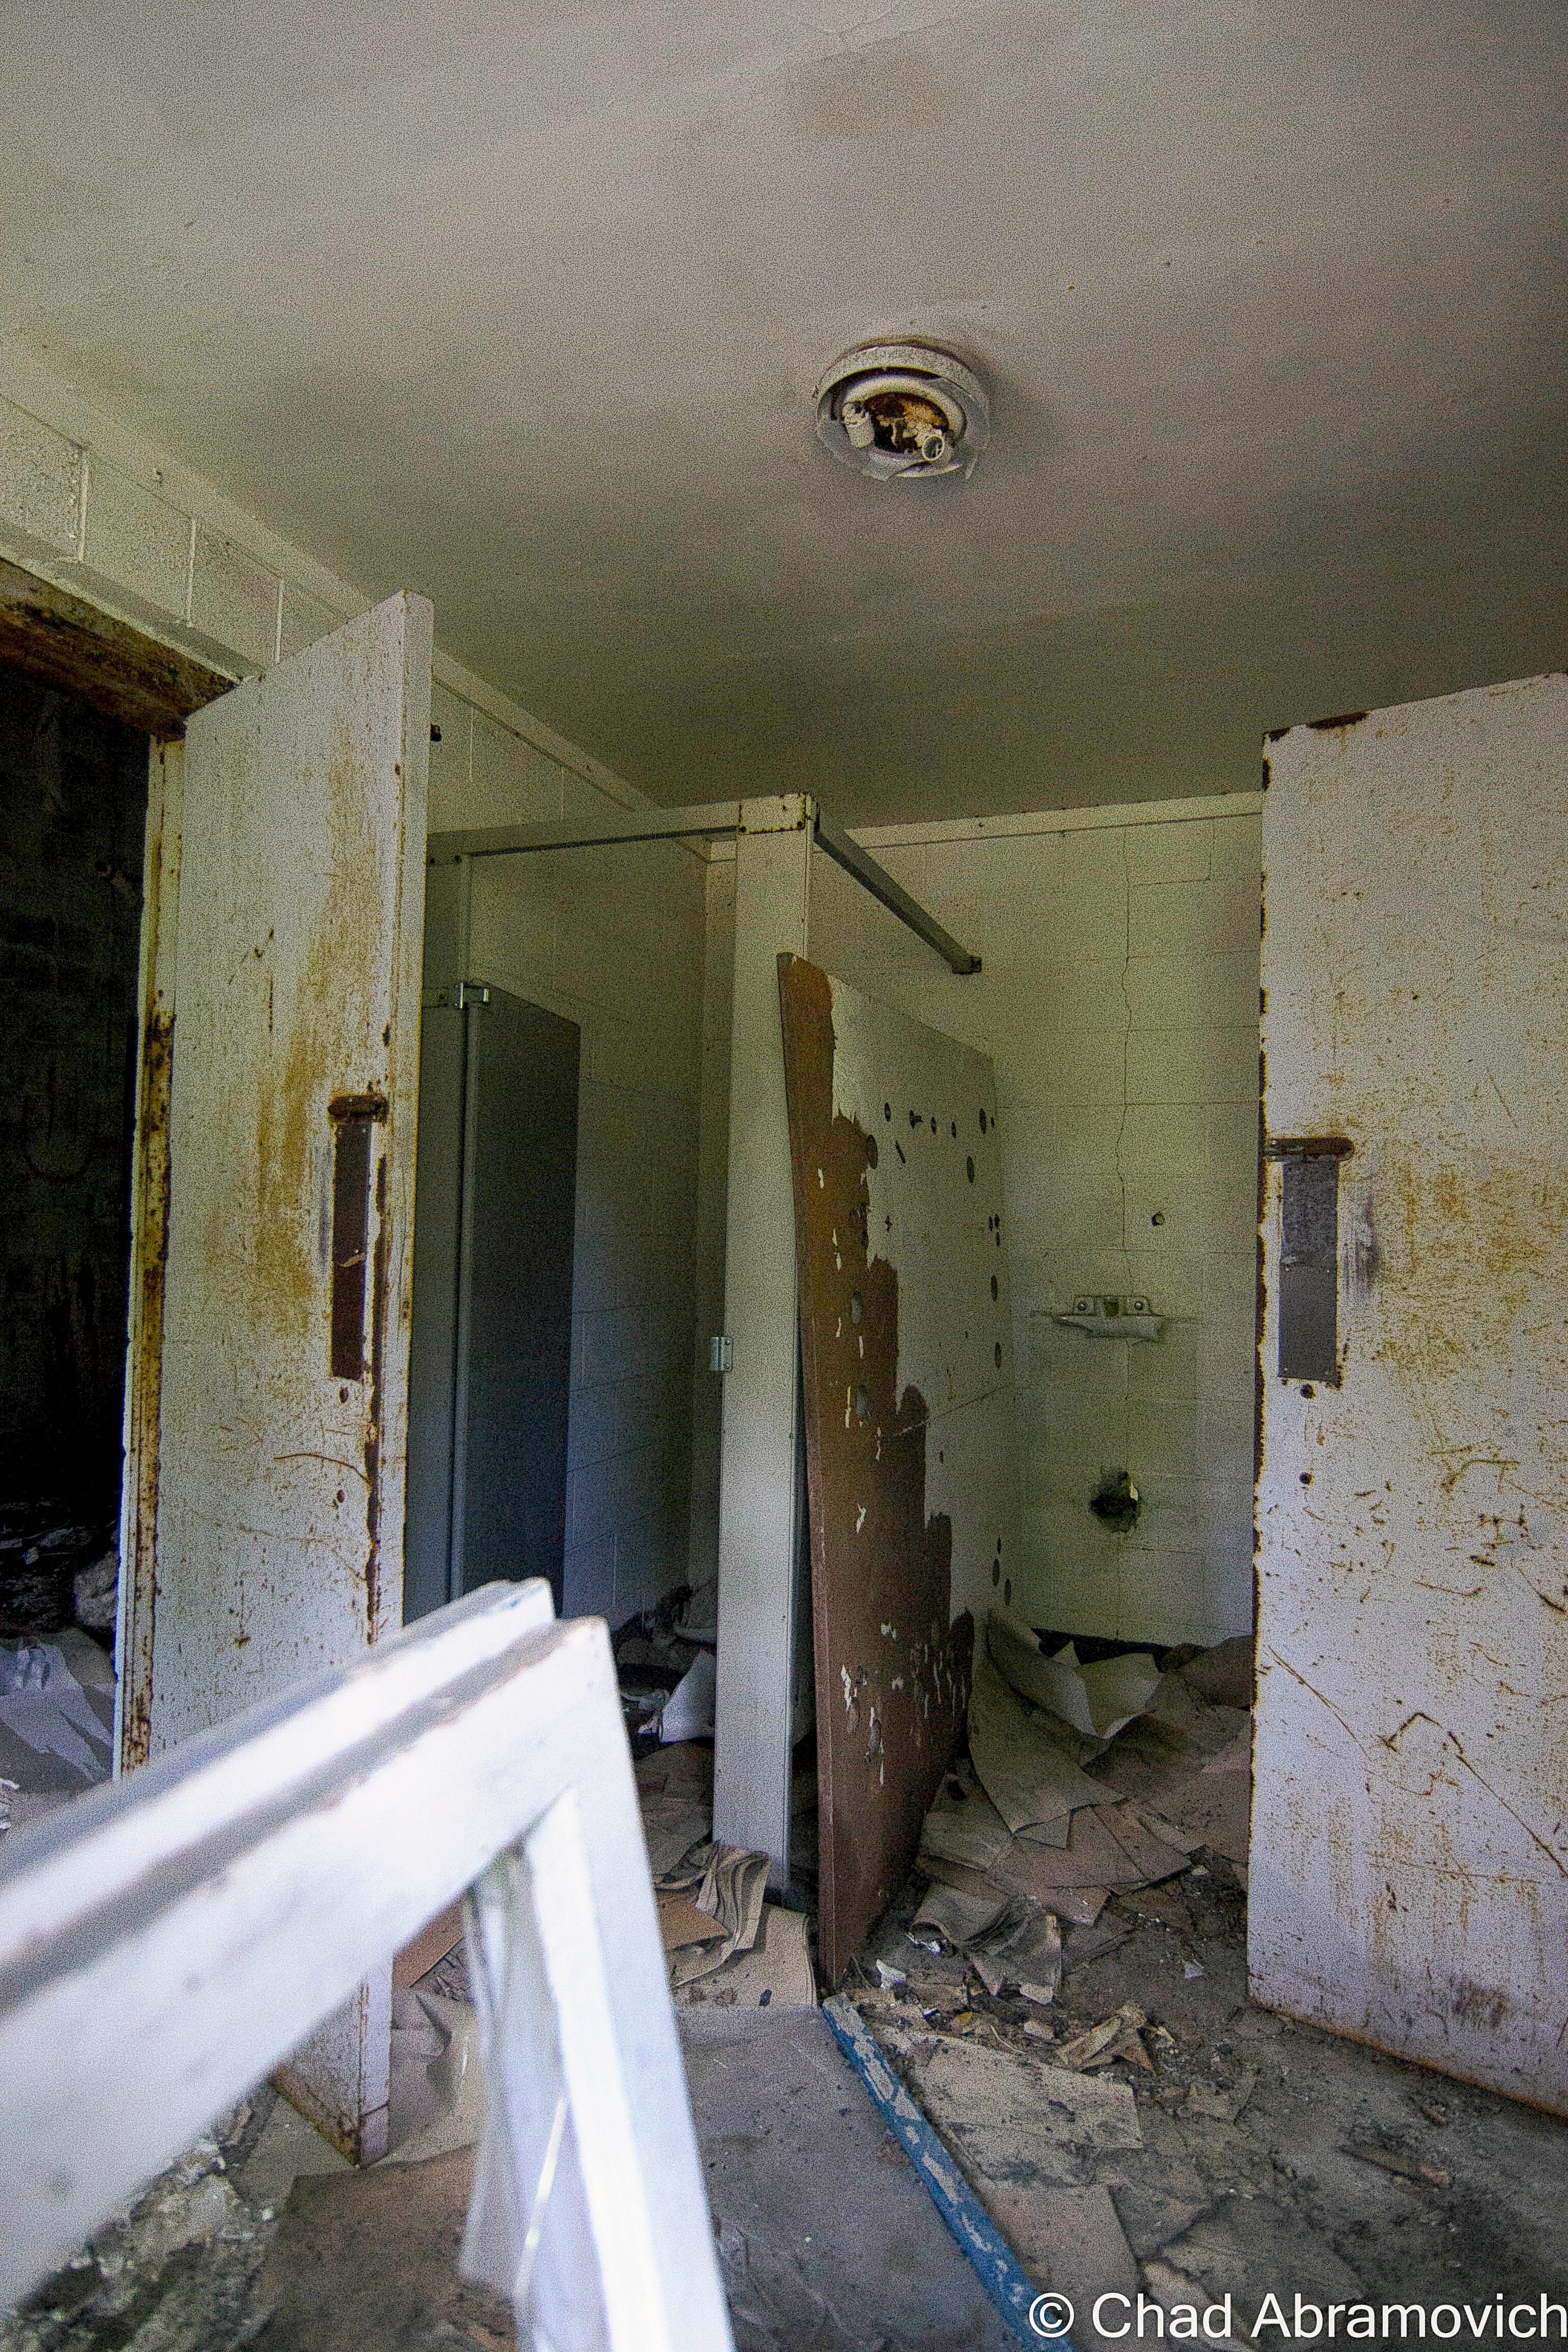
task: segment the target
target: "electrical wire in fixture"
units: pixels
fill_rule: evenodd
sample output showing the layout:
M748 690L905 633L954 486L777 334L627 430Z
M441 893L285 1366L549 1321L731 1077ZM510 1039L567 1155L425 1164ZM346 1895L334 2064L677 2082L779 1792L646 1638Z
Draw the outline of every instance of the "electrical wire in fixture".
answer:
M845 354L822 376L814 394L816 437L842 462L880 481L911 481L971 471L989 436L990 415L985 391L974 373L948 351L924 344L872 344Z

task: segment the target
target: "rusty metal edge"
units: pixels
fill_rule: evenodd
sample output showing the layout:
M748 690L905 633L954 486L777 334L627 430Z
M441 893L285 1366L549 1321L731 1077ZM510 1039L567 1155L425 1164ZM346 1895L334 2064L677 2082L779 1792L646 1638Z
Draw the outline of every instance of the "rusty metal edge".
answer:
M157 1591L156 1540L160 1480L161 1391L170 1197L169 1120L174 1035L174 968L182 838L183 743L172 740L153 745L144 868L137 1113L132 1166L132 1256L129 1298L121 1548L121 1585L115 1769L123 1772L147 1761L152 1752L153 1648Z

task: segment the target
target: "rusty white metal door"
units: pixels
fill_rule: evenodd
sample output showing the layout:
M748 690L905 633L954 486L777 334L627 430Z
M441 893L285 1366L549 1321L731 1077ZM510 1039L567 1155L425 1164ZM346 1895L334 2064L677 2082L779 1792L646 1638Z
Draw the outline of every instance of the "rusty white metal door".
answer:
M1271 743L1264 820L1267 1188L1259 1644L1249 1964L1258 2000L1563 2113L1568 2110L1568 678L1560 674L1292 730Z
M170 768L151 834L151 924L144 960L143 1068L135 1244L122 1643L121 1763L132 1766L321 1668L347 1664L400 1622L407 1368L432 616L423 599L401 594L196 713L185 733L182 793ZM391 1963L301 2058L289 2091L349 2152L370 2158L384 2141Z

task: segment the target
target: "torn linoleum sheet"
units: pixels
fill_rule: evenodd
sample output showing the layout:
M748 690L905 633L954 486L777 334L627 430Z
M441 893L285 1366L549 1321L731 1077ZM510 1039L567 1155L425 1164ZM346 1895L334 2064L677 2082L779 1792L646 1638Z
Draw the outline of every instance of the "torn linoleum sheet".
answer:
M917 2042L910 2074L927 2113L974 2177L984 2179L1029 2177L1069 2182L1077 2181L1084 2148L1099 2153L1142 2147L1143 2138L1132 2092L1127 2084L1095 2074L1082 2074L988 2048L971 2041L942 2035L931 2050Z
M988 1614L986 1638L988 1652L1009 1685L1032 1704L1056 1714L1083 1738L1106 1742L1149 1707L1163 1676L1147 1651L1111 1657L1089 1665L1080 1664L1071 1641L1051 1656L1045 1654L1032 1630L1008 1612L993 1609Z
M910 1932L919 1940L921 1929L933 1930L955 1948L967 1948L993 1929L1009 1906L1009 1897L1003 1890L980 1895L934 1882L928 1889L915 1915Z
M658 1738L664 1746L713 1736L715 1724L716 1664L714 1654L704 1649L698 1655L665 1704L658 1717Z
M1111 1891L1105 1885L1063 1887L1047 1871L1048 1851L1025 1840L1015 1840L1003 1856L983 1873L962 1864L922 1856L918 1868L927 1876L972 1893L1001 1890L1054 1912L1063 1921L1083 1926L1094 1925Z
M675 2007L682 2011L709 2006L715 2010L738 2009L815 2010L818 2004L805 1916L764 1902L756 1938L751 1948L739 1948L719 1968L674 1990Z
M961 1792L956 1782L945 1783L924 1818L921 1844L921 1853L984 1869L1005 1853L1012 1842L1012 1832L982 1790Z
M755 1944L762 1917L769 1866L767 1854L707 1841L693 1847L675 1868L658 1881L658 1895L679 1894L687 1897L697 1912L713 1920L720 1932L717 1941L684 1943L669 1951L671 1988L679 1988L720 1969L735 1952L748 1950Z
M710 1838L711 1832L712 1750L698 1742L665 1748L639 1758L634 1766L641 1817L652 1875L657 1880L674 1868L694 1845Z
M1062 1977L1062 1939L1058 1917L1026 1899L955 1888L938 1881L929 1886L909 1930L910 1940L924 1945L934 1931L954 1950L963 1952L993 1998L1014 1992L1041 2007L1053 2002ZM877 1972L883 1990L889 1989L889 1972L879 1960Z
M1206 1702L1190 1686L1185 1671L1164 1675L1154 1705L1145 1717L1129 1725L1095 1768L1104 1785L1123 1794L1144 1822L1160 1839L1192 1851L1204 1844L1245 1868L1248 1852L1251 1799L1250 1717L1244 1710Z
M968 1720L971 1756L978 1780L1007 1828L1014 1832L1046 1831L1045 1843L1057 1842L1052 1833L1076 1809L1117 1802L1117 1794L1088 1776L1057 1741L1048 1718L1031 1707L1011 1688L989 1655L979 1658L974 1674Z

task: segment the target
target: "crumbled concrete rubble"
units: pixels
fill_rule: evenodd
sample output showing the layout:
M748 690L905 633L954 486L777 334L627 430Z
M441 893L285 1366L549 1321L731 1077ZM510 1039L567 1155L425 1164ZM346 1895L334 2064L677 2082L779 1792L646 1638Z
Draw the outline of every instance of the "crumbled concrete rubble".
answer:
M0 2314L0 2352L238 2352L259 2336L270 2315L258 2304L254 2284L277 2225L274 2209L251 2203L235 2190L229 2174L238 2169L273 2101L268 2090L233 2110L128 2207L106 2222L71 2260L21 2305Z
M1201 1847L1180 1879L1110 1897L1094 1928L1064 1927L1062 1984L1049 2004L988 1989L973 1958L914 1925L924 1887L916 1878L869 1940L847 1991L1005 2230L1018 2222L1020 2190L1046 2204L1069 2188L1106 2187L1146 2292L1165 2304L1232 2295L1242 2338L1269 2291L1322 2305L1365 2296L1479 2303L1500 2291L1567 2298L1568 2125L1248 2004L1244 1874L1214 1850ZM997 2127L997 2090L984 2063L965 2072L968 2053L1003 2053L1029 2068L1039 2116L1059 2115L1062 2126L1002 2150L985 2137ZM1118 2085L1139 2134L1094 2127L1073 2094L1053 2106L1049 2086L1058 2078Z

